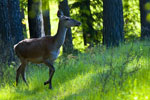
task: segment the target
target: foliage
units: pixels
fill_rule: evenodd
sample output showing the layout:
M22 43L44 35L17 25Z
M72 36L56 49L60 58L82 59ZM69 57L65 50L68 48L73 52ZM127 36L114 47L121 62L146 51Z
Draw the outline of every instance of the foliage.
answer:
M27 0L20 0L20 6L21 10L23 9L27 15L27 6L28 8Z
M150 10L150 2L149 2L145 4L145 10L149 12ZM150 24L150 13L148 13L146 17L146 19Z
M141 28L140 23L140 15L139 0L123 0L123 6L124 10L123 8L124 16L124 31L126 40L132 40L136 38L140 37Z
M136 39L140 37L141 28L140 23L140 18L139 1L137 0L123 0L123 5L124 21L124 28L125 40L128 41ZM94 29L98 32L97 38L99 39L100 43L102 43L102 37L103 21L103 1L101 0L89 0L91 1L90 4L91 5L90 7L93 19L94 19L93 24ZM80 47L84 44L82 44L83 42L83 37L82 33L81 28L77 28L79 29L73 29L73 33L74 41L73 39L76 48L78 48L80 44ZM77 7L79 6L76 2L80 0L72 0L72 2L70 1L71 2L70 5L71 11L70 9L71 13L71 16L76 17L74 18L80 20L79 8ZM76 3L77 5L74 4ZM147 17L148 19L148 16Z
M139 5L139 1L137 0L123 0L124 19L124 30L125 38L128 42L128 40L132 40L140 37L140 33L141 29L140 24L140 16ZM101 44L102 42L102 38L103 20L103 1L101 0L90 0L90 7L93 19L93 27L98 33L97 37ZM78 50L83 51L83 49L85 49L83 41L83 36L82 27L77 27L79 28L72 28L73 42L75 49L80 49ZM55 1L50 0L50 4L51 26L52 35L56 33L57 31L57 26L58 20L56 14L58 9L57 7L58 5L56 1L59 1L57 0L53 0ZM73 4L80 0L69 0L68 2L70 7L70 11L71 17L75 19L80 20L81 17L79 13L79 8L77 7L78 5L73 6ZM27 18L27 4L26 0L21 0L21 8L25 8L26 13L25 14L26 17L23 23L26 23L27 27L27 33L29 34ZM148 4L144 6L147 9L149 9ZM149 15L148 13L147 18L149 21ZM29 38L29 35L28 36Z
M131 100L135 99L142 100L148 100L150 97L150 85L149 87L150 74L149 69L150 71L150 48L149 41L143 41L141 42L137 41L133 43L123 44L119 47L111 48L106 49L105 47L101 46L97 46L86 50L85 53L79 54L75 56L71 54L64 58L58 59L55 65L56 69L52 83L53 83L53 90L48 90L48 86L44 86L42 83L48 79L48 69L46 66L42 65L35 67L37 65L29 65L27 71L27 80L29 83L29 88L20 79L20 83L18 87L14 87L14 81L15 73L8 76L4 76L5 81L1 81L0 92L0 99L5 100L17 100L15 99L24 100L55 100L84 100L82 99L89 100ZM4 72L13 73L11 72L15 70L9 69Z
M82 40L80 41L73 40L77 42L79 46L80 44L81 43L83 39L87 39L84 42L86 41L88 44L88 41L94 42L94 44L97 43L95 44L100 43L102 43L102 30L103 26L102 23L103 25L102 14L103 7L102 4L103 6L102 0L90 0L90 11L91 11L90 13L88 8L87 10L87 6L83 7L82 7L86 0L85 1L81 0L71 0L75 2L71 2L70 4L70 8L71 16L76 19L80 20L82 23L82 28L78 28L75 33L75 34L79 34L78 36L80 36ZM86 27L90 27L89 23L92 23L91 28L86 29L86 32L85 29ZM73 35L76 40L77 38L78 37L74 35L74 28L73 30ZM83 36L83 34L87 34L87 36ZM89 22L85 21L88 20ZM82 36L81 34L82 32ZM78 32L80 33L77 33Z

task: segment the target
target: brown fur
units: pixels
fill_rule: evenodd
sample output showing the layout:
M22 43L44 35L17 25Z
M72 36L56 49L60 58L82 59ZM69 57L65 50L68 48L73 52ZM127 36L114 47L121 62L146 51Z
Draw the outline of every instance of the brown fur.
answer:
M43 63L49 67L49 77L48 81L44 82L44 86L45 85L49 83L49 87L51 90L52 86L51 81L54 73L55 71L55 69L53 65L54 61L55 61L59 54L59 50L61 46L62 45L63 45L65 39L66 33L68 27L77 26L79 26L81 23L77 21L64 16L63 15L63 14L58 11L59 22L58 29L58 30L55 36L51 37L52 36L47 36L39 38L27 39L21 41L17 44L14 46L14 50L19 58L21 62L21 64L17 70L16 77L16 84L18 84L19 78L20 73L22 77L22 78L27 85L27 83L25 77L25 68L28 62L39 63ZM62 15L59 15L60 14Z
M14 49L18 57L21 59L35 63L43 63L43 61L49 58L49 59L52 59L48 57L50 56L50 51L53 51L55 48L52 46L56 43L54 43L54 38L50 36L45 36L47 37L38 38L30 39L26 39L21 41L17 44L14 47ZM36 58L43 58L39 61L37 60L36 62Z

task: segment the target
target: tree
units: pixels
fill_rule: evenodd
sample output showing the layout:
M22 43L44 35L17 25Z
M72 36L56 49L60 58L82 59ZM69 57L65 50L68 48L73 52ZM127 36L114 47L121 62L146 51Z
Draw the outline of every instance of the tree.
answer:
M66 37L63 47L63 52L66 53L71 53L73 50L72 37L72 35L71 28L70 28L67 30ZM61 2L59 2L59 9L61 9L63 11L64 15L70 17L69 8L68 4L68 0L64 0Z
M1 62L4 63L10 62L14 60L14 58L13 45L17 43L18 42L23 39L22 27L21 20L20 10L19 3L20 5L19 0L1 0L0 3L0 49L1 47L0 54Z
M9 19L8 8L8 1L6 0L0 0L0 49L1 47L0 52L0 60L1 60L0 62L3 63L11 62L13 59L13 47L12 43L11 30Z
M123 26L124 25L123 18L123 13L122 0L103 0L103 45L104 43L107 47L114 46L119 46L119 43L124 41Z
M42 12L43 16L44 26L45 35L51 35L51 30L50 17L50 13L49 0L42 0Z
M144 37L149 37L150 39L150 22L147 21L146 17L149 11L147 9L146 11L146 6L144 6L148 3L150 3L150 1L148 0L140 0L140 8L141 22L141 39L146 38Z
M44 34L46 33L44 33L43 20L42 11L41 6L42 8L42 4L41 0L28 0L28 18L29 24L30 38L36 38L40 37Z
M23 36L23 32L21 20L21 16L19 4L20 4L19 1L20 0L8 0L8 8L9 18L10 24L11 28L10 26L12 38L14 43L12 44L15 44L22 40L24 37Z

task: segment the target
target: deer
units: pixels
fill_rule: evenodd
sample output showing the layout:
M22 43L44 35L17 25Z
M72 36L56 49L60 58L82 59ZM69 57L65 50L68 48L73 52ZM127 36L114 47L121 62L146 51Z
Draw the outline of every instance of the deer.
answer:
M65 17L63 13L60 9L59 11L58 9L57 16L59 19L57 33L53 36L46 36L38 38L25 39L21 41L14 45L14 50L21 63L17 70L16 71L16 87L18 84L20 74L21 75L24 82L28 85L28 84L25 77L25 70L26 66L29 62L33 63L38 64L42 63L49 67L49 79L43 84L45 85L49 84L49 89L52 89L52 78L54 74L55 70L54 66L53 65L56 59L57 59L60 52L60 48L64 43L66 35L67 29L76 26L80 26L81 24L82 23L78 21L66 16Z

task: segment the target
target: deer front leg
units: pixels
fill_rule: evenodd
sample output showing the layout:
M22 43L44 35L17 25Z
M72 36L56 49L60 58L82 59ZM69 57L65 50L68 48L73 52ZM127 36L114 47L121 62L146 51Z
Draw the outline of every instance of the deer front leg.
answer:
M53 75L54 75L55 69L53 65L52 63L51 65L51 62L47 60L44 62L49 68L49 80L45 82L44 81L44 85L48 84L49 82L49 89L52 89L52 81L51 83L52 79Z

